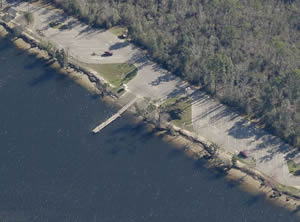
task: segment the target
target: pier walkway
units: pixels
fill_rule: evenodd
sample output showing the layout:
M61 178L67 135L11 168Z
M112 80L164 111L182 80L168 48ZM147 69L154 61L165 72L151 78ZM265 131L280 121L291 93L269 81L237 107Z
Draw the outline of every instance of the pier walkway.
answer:
M92 130L93 133L95 134L99 132L104 128L107 126L119 117L120 117L122 113L123 113L132 105L136 102L137 98L137 97L135 98L123 107L115 114L108 119Z

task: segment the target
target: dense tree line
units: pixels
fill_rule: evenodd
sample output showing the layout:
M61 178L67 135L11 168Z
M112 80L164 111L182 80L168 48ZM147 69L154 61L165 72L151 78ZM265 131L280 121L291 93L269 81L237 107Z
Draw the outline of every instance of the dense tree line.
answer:
M241 111L262 120L270 131L280 136L293 145L300 146L300 1L294 0L156 0L51 0L82 19L91 24L108 28L114 25L124 25L128 27L131 38L139 45L147 49L152 58L158 62L164 67L194 84L200 85L223 102L235 107Z

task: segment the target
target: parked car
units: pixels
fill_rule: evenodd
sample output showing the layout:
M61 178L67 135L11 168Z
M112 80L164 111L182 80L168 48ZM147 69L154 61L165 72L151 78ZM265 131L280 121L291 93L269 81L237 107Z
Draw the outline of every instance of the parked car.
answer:
M127 35L126 34L122 34L119 36L117 36L121 39L126 39L127 37Z
M102 56L112 56L113 54L113 52L111 51L105 51L103 55L102 53Z
M241 158L245 158L244 159L248 158L248 156L246 152L244 151L240 151L238 156Z
M57 21L53 21L49 23L49 26L52 28L59 26L61 23Z

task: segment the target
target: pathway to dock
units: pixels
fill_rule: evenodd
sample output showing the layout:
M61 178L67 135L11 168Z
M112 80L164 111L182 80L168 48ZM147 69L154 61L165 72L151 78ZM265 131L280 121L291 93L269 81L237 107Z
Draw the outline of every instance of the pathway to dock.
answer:
M123 113L132 105L136 102L137 98L136 96L135 98L123 107L115 114L108 119L92 130L92 132L96 134L96 133L100 132L100 131L111 123L119 117L120 117L122 113Z

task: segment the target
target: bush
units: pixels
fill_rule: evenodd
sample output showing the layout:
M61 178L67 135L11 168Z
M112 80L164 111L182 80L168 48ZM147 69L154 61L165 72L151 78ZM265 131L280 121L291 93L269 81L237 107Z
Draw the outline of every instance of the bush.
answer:
M44 41L40 43L40 48L47 51L50 56L55 56L56 48L54 44L53 44L49 41Z
M22 31L21 27L15 27L12 29L12 33L13 37L19 37L22 33Z
M231 162L232 160L232 166L236 166L238 158L238 157L235 153L232 157Z
M62 50L56 50L55 55L55 57L61 66L61 67L65 67L66 66L68 62L68 58L67 54L66 54L64 49L60 49Z
M34 21L34 15L30 12L25 12L24 16L26 21L28 24L32 24Z

